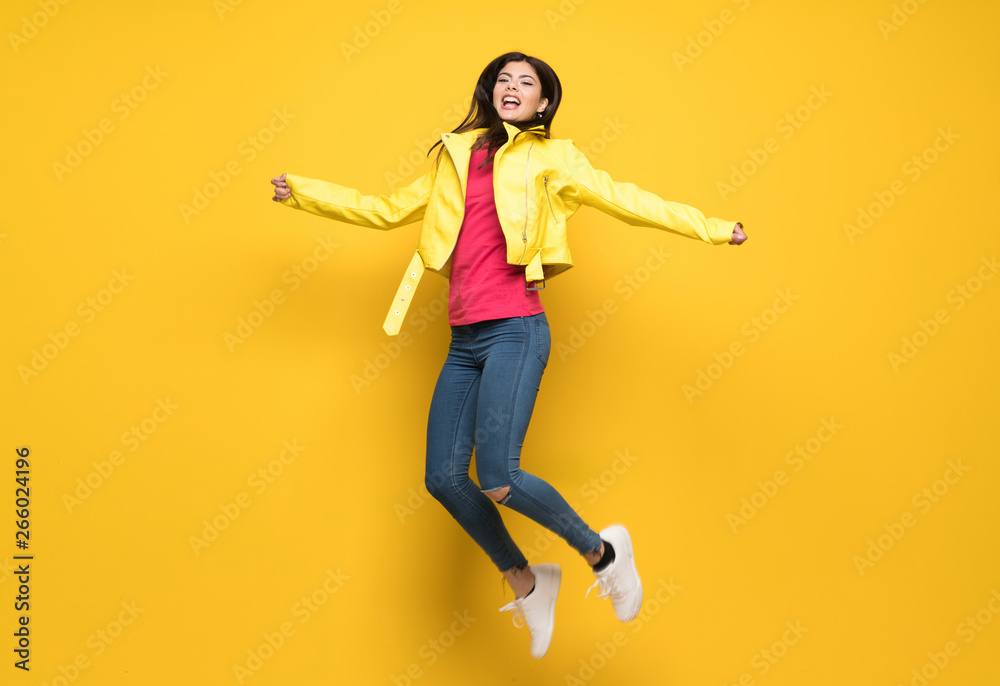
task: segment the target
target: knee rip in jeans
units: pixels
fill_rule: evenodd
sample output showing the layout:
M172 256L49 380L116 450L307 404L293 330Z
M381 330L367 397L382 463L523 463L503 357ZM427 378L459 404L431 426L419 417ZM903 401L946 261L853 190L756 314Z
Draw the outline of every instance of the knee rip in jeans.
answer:
M510 490L510 486L499 487L499 488L481 491L499 504L505 504L511 496Z

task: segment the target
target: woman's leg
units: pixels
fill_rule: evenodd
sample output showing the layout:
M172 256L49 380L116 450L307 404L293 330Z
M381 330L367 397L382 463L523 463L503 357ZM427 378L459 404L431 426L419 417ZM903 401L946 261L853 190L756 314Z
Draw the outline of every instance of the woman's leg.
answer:
M489 351L484 367L481 383L476 435L477 470L482 488L490 498L532 519L560 535L590 563L597 578L593 587L601 586L599 596L610 599L616 615L621 621L630 622L638 615L642 600L642 585L635 566L631 537L622 525L608 526L599 534L590 529L554 488L544 481L520 469L520 454L542 375L550 353L550 336L545 314L532 316L503 320L481 336ZM551 634L551 626L543 615L538 621L538 634L543 637Z
M590 528L550 484L520 468L520 455L542 376L550 354L551 340L545 313L495 321L477 331L477 349L484 362L480 384L475 433L477 469L481 488L490 498L528 517L559 535L593 564L601 559L603 545L599 534Z
M482 373L474 345L475 338L469 326L454 327L448 355L438 379L432 398L428 421L425 483L428 490L448 511L483 550L508 580L517 595L523 595L530 591L533 578L526 574L527 560L510 537L494 501L484 495L468 475L476 433L476 421Z

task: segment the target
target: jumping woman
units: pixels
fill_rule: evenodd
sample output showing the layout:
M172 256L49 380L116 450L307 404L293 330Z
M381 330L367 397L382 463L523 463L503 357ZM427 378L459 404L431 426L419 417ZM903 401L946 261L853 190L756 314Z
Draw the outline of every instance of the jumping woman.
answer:
M522 514L564 538L593 568L600 597L610 598L617 619L628 623L639 613L643 592L628 531L619 524L594 532L550 484L520 468L521 450L551 347L550 332L538 292L548 280L572 267L565 223L581 205L590 205L630 225L657 228L713 244L740 244L747 239L740 223L708 218L693 207L665 200L630 183L617 182L591 164L571 140L550 138L550 128L561 101L561 83L552 68L540 59L512 51L492 60L480 74L469 113L455 131L444 133L429 151L442 144L430 171L389 195L370 196L334 183L288 174L272 179L275 201L322 216L383 231L423 220L416 248L382 327L390 335L397 334L423 272L428 269L449 278L450 347L431 399L427 430L425 485L496 565L514 592L515 600L499 610L509 610L529 628L532 656L542 658L550 645L562 570L555 564L529 565L503 523L498 504ZM474 448L479 484L468 475Z

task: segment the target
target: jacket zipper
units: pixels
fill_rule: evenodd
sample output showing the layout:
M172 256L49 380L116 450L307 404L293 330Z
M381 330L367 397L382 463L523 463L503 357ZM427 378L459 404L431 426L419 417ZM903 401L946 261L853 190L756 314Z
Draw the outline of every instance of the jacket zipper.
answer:
M555 220L555 216L552 207L547 187L548 175L545 175L544 180L544 185L546 197L548 204L553 220Z
M521 264L526 253L527 239L526 234L527 230L530 204L529 200L530 180L530 155L533 145L533 141L529 146L526 159L526 164L525 219L524 228L522 232L522 239L523 245L522 254L517 264Z

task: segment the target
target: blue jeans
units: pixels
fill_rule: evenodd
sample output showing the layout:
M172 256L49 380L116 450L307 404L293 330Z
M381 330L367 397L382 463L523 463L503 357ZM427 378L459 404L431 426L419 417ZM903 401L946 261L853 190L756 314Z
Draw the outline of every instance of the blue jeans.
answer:
M510 486L501 504L526 516L564 538L570 546L582 554L601 549L600 535L590 529L557 491L546 482L520 469L520 454L542 376L550 355L551 339L545 312L534 315L488 320L467 325L451 326L452 336L448 355L433 393L428 422L425 483L430 493L440 502L502 571L529 564L510 536L502 520L496 502L483 493ZM468 475L474 447L479 486Z

